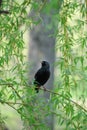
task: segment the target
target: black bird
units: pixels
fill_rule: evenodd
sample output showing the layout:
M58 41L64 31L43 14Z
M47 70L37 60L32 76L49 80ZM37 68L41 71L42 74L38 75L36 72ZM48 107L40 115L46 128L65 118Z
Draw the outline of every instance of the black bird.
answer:
M42 64L41 68L37 71L34 77L35 78L34 83L36 92L38 93L39 92L39 88L45 84L49 78L50 76L50 66L48 62L46 61L42 61L41 64ZM45 89L45 88L44 87L44 89Z

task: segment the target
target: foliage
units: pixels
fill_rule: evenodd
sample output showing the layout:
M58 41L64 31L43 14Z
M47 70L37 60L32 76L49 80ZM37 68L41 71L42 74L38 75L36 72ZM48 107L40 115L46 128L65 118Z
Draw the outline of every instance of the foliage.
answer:
M87 100L86 85L87 85L86 80L87 75L86 74L86 40L87 36L85 28L87 26L86 24L86 20L85 3L81 3L78 1L65 1L63 4L62 9L60 12L60 14L58 16L59 24L59 28L57 36L57 50L59 50L60 54L60 58L58 61L57 68L59 65L60 72L58 76L58 78L60 74L60 78L56 81L60 83L59 84L60 89L57 90L59 91L57 92L62 93L62 98L64 99L59 98L58 102L56 104L60 103L59 104L58 106L62 105L61 106L63 113L62 111L63 118L59 113L59 120L60 124L64 124L63 123L67 126L66 127L65 129L70 130L77 130L75 129L85 130L87 127L87 123L83 121L86 120L87 113L87 109L86 108L84 112L82 108L81 108L82 106L84 108L87 106L86 101ZM73 105L71 99L74 98L76 99L78 104L82 104L81 105L80 109L79 107L77 110L77 105L74 103ZM67 103L66 98L68 98L69 99ZM83 8L84 5L84 10Z
M57 0L52 1L47 5L47 1L41 2L30 0L24 0L20 1L14 0L14 2L10 0L8 4L3 2L3 9L8 9L11 14L0 14L0 30L1 28L0 36L1 40L0 41L0 104L6 104L16 110L19 114L24 123L24 129L41 130L50 129L45 126L44 117L53 114L56 116L56 124L64 126L64 130L87 130L87 109L84 107L87 107L86 101L87 99L86 84L87 86L86 79L87 75L86 73L87 69L86 60L87 57L86 44L87 35L85 27L86 27L86 7L85 2L81 3L78 1L71 1L73 0L68 1L66 0L62 2L60 13L58 15L57 8ZM48 29L54 24L58 24L58 30L56 27L54 37L56 36L57 41L56 48L57 52L59 52L60 57L56 63L56 69L58 72L58 76L59 77L55 76L55 88L53 91L47 90L50 94L50 99L46 102L42 99L35 100L38 96L34 90L34 86L28 84L27 70L31 68L27 62L26 64L25 56L23 52L24 48L25 48L25 44L23 40L23 36L28 27L32 28L32 25L36 25L40 23L34 20L27 16L28 12L27 12L29 7L33 8L36 13L36 17L43 9L43 12L48 14L53 9L55 9L55 12L52 17L53 17L52 25L49 25ZM22 28L23 24L25 26Z

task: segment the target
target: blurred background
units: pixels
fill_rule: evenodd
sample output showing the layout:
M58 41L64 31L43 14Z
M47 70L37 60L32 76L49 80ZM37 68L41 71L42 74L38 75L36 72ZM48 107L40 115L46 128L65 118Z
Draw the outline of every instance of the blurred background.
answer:
M86 89L87 83L87 72L86 74L87 68L86 62L87 56L87 41L86 43L87 35L86 29L87 27L87 0L53 0L55 1L49 0L15 0L14 1L8 0L9 1L0 0L0 11L1 9L0 18L1 38L0 47L1 53L0 67L1 75L0 73L1 80L1 84L3 79L7 77L6 82L10 81L16 85L15 89L20 93L24 99L24 92L21 90L25 88L18 89L17 83L21 83L21 87L22 87L27 78L30 85L34 79L35 72L39 69L41 65L41 61L45 60L49 62L51 67L51 76L49 80L46 84L45 87L51 91L61 94L59 96L56 94L55 96L48 92L41 92L32 101L37 103L32 105L37 108L30 111L30 113L36 112L44 107L43 104L47 104L45 112L38 116L44 115L44 113L49 115L43 117L44 122L47 126L48 130L86 130L87 128L86 116L85 112L87 112L87 87ZM0 129L6 130L7 127L10 130L22 130L24 127L24 120L22 116L13 108L5 104L1 100L0 108L1 118L4 120L5 124L1 122L5 128ZM3 87L3 90L1 87L1 97L4 97L5 102L11 100L16 102L16 100L21 101L12 93L10 96L10 89ZM32 125L31 127L24 128L27 130L41 130L45 130L45 127L40 127ZM26 70L26 74L22 75L21 71L22 67L15 66L21 63L19 62L23 63L23 67L28 64L27 68L22 68L24 72ZM28 125L30 125L37 120L41 123L35 114L34 120L30 121ZM33 94L30 90L28 97ZM77 103L73 103L70 99L74 100ZM42 99L42 104L40 104L40 99ZM39 109L35 106L39 105ZM18 70L14 71L17 67ZM21 82L20 81L20 76L21 74ZM38 103L36 102L36 98L38 101ZM79 110L79 104L81 105ZM4 51L5 48L5 53L3 53ZM12 98L12 94L14 95ZM68 99L68 101L65 100Z

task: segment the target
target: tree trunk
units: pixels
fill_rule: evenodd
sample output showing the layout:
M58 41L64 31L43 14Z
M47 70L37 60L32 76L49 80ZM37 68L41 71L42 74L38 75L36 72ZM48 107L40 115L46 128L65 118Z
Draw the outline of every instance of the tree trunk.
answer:
M30 31L29 38L30 36L29 41L29 61L32 65L32 68L30 68L31 70L29 72L30 77L30 81L32 81L33 78L35 73L38 69L40 65L40 62L44 60L48 61L50 63L51 69L51 76L49 80L46 84L45 87L51 90L53 88L54 76L54 70L55 54L55 37L51 35L53 35L54 34L57 27L56 23L52 23L53 19L54 10L52 9L49 14L43 13L43 11L40 12L40 17L34 15L36 15L35 12L37 11L31 11L29 17L30 17L35 20L39 21L41 18L41 23L40 23L32 28ZM49 130L53 130L54 128L54 124L53 115L49 116L48 118L44 119L49 128ZM44 93L44 97L46 100L46 102L49 98L50 94L47 92ZM48 28L49 26L49 30ZM49 5L49 2L48 3Z
M55 38L49 37L49 33L44 31L42 28L43 27L36 27L35 30L31 31L30 34L29 52L29 60L32 64L32 70L31 68L30 74L31 78L30 76L31 82L35 73L39 67L41 61L44 60L48 61L50 63L51 67L51 75L49 80L46 84L46 86L45 84L46 88L51 89L53 88L54 74L54 70L55 54ZM51 130L53 130L53 116L49 117L49 119L45 119L48 124L48 125L50 129ZM49 93L45 92L44 97L47 99L49 99ZM38 31L39 28L39 33ZM52 32L51 30L50 33Z

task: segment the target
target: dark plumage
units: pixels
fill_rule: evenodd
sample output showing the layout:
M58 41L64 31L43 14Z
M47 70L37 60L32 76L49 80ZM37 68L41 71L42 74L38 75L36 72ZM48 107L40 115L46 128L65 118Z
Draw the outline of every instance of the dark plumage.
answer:
M37 71L34 77L35 78L34 85L36 86L35 89L37 93L39 92L39 88L45 84L46 83L50 76L50 66L48 62L46 61L42 61L42 63L40 64L42 64L41 68Z

